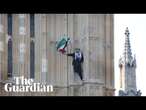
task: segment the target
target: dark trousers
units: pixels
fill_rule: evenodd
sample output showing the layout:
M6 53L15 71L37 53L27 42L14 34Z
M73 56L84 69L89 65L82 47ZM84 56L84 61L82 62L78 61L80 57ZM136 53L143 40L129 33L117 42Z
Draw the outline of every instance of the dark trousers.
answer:
M78 74L81 80L83 80L83 75L82 74L83 72L81 63L75 63L77 64L73 65L74 69L74 72Z
M83 77L81 72L78 73L78 74L81 80L83 80Z

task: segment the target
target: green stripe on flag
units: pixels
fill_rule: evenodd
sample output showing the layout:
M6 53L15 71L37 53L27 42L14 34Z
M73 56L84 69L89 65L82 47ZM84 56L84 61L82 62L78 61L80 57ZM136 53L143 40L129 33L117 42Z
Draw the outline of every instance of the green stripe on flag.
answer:
M65 47L66 43L69 39L68 37L66 37L62 38L59 42L58 40L56 47L58 51L58 49L63 49Z

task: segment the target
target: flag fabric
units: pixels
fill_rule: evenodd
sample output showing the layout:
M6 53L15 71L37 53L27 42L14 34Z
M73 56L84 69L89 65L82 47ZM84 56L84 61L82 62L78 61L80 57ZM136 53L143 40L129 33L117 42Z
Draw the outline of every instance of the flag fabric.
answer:
M58 41L56 45L57 51L62 52L60 53L65 53L66 52L66 48L70 39L71 38L65 37L64 37L59 41Z

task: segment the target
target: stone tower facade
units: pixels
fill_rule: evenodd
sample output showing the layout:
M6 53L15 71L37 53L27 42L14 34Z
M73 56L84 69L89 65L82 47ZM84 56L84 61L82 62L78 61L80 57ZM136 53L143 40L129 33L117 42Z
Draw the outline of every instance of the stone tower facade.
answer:
M137 91L136 82L136 60L135 56L133 57L132 55L130 41L129 35L130 35L128 28L126 28L125 33L125 39L124 52L122 57L121 57L119 61L120 73L120 87L121 91L120 89L119 94L121 96L134 96L142 94L139 92L141 91Z
M114 95L114 45L113 23L114 23L113 15L109 14L0 14L0 70L1 82L3 83L11 78L15 76L23 76L27 78L34 78L38 82L43 82L54 85L54 92L50 94L34 93L12 93L8 94L1 90L2 95L49 95L56 96L60 95L69 96L110 96ZM79 77L73 73L72 62L72 58L68 57L57 52L55 46L55 42L59 40L63 35L70 37L72 43L68 45L67 50L68 53L73 52L74 48L80 48L84 55L84 60L83 69L84 73L83 75L85 80L84 82L80 81Z

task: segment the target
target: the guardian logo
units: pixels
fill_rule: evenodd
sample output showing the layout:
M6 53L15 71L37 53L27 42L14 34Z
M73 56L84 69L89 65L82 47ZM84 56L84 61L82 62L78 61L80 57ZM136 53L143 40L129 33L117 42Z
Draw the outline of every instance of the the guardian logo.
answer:
M35 84L34 79L28 79L23 77L25 76L20 76L22 77L14 77L14 83L6 83L4 87L4 90L7 92L53 92L53 87L52 85L48 85L43 83L36 83Z

